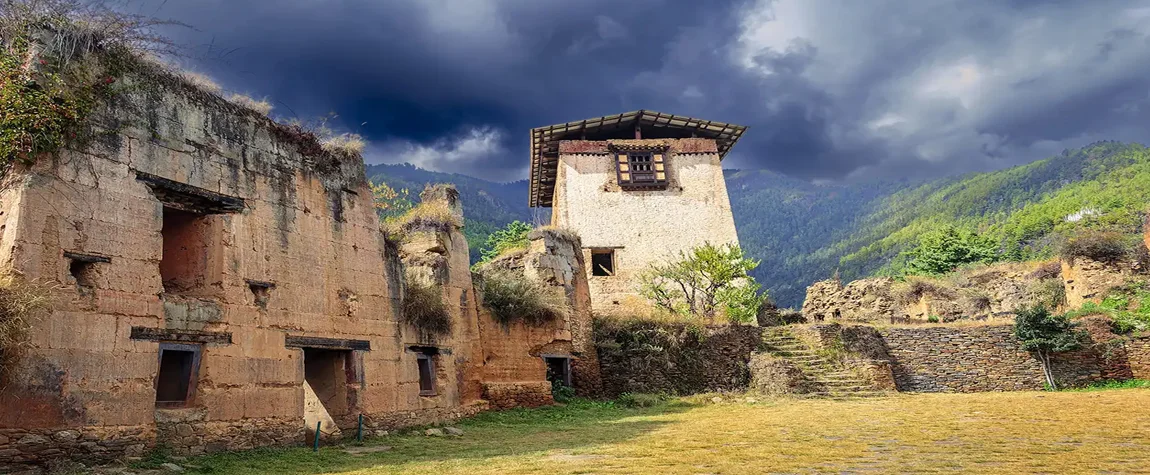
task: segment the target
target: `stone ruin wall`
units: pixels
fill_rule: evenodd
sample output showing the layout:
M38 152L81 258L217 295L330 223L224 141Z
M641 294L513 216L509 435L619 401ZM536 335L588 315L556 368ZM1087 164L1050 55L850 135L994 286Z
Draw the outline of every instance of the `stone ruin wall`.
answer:
M600 390L599 362L591 336L591 300L579 238L562 233L544 229L531 232L528 250L498 258L487 266L523 274L528 279L560 290L570 307L567 317L545 325L535 326L518 321L505 325L497 321L486 308L480 306L479 324L484 343L484 398L497 408L539 406L553 403L551 383L545 379L547 369L543 359L545 355L571 357L572 383L578 395L585 396L598 395Z
M373 429L439 422L482 410L482 344L496 346L523 335L480 333L475 296L468 270L466 241L458 230L448 233L444 291L456 325L453 335L433 342L440 349L438 396L419 396L416 354L409 347L431 343L415 330L399 323L404 272L396 249L384 241L361 160L323 151L311 137L158 72L141 70L121 80L133 86L94 113L91 122L99 134L89 148L42 156L32 167L9 174L0 193L0 261L33 280L55 285L53 312L31 330L29 349L0 393L0 471L67 455L95 462L140 455L160 442L183 455L303 442L310 430L303 428L304 347L333 349L347 355L344 370L330 388L333 417L347 428L362 412ZM193 395L185 409L155 407L160 345L168 341L202 348ZM160 268L164 252L187 253L198 264L166 291ZM165 249L163 231L165 207L208 214L188 217L178 246ZM542 369L525 367L518 380L546 381ZM571 302L588 312L586 293Z
M581 236L585 263L590 263L592 248L615 249L615 274L611 276L592 276L589 265L587 271L593 307L597 313L616 313L631 305L644 306L647 302L638 296L638 275L650 264L662 262L681 250L687 250L707 242L715 244L739 243L715 140L699 138L681 139L613 140L603 141L562 141L551 224L573 230ZM640 191L623 191L618 184L615 165L608 147L613 144L663 145L668 147L666 163L668 186L665 190ZM684 226L669 225L668 219L689 224Z

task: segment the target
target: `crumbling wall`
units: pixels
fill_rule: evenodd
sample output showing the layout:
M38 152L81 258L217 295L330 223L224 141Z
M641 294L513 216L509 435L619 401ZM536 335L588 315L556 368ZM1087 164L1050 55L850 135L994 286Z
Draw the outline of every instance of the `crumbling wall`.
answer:
M830 279L814 283L808 287L802 310L803 315L810 321L832 321L836 320L852 322L888 322L900 311L892 291L893 279L885 278L860 279L844 285L837 279Z
M347 353L345 372L331 376L346 387L346 412L337 418L347 424L362 412L378 425L424 423L474 412L459 405L469 394L478 397L477 380L434 400L418 396L417 364L404 346L417 340L398 324L400 269L381 232L360 158L323 150L313 136L200 90L177 79L142 65L122 80L122 92L95 112L90 122L97 136L88 148L41 156L32 166L11 172L0 195L0 260L32 279L58 284L53 314L32 328L29 353L18 363L13 382L0 392L0 451L16 462L37 462L65 451L75 457L99 459L138 454L160 440L178 452L191 453L303 441L304 348L319 346ZM183 408L157 409L156 386L161 344L182 343L201 349L192 397ZM173 210L189 213L203 225L184 248L197 250L195 288L165 288L163 275L165 215L174 216ZM465 328L441 345L450 348L453 363L467 361L478 330ZM475 308L469 285L454 271L445 291L457 309ZM452 268L467 269L465 241L452 235ZM443 373L450 386L466 380L462 362Z
M746 390L750 381L750 373L748 369L752 354L762 341L759 327L738 325L705 327L686 324L635 320L596 319L595 324L595 342L600 361L604 395L614 397L624 393L649 393L692 394L713 391L731 391Z
M564 295L568 310L564 317L549 323L538 325L516 320L506 325L496 320L487 309L480 305L479 324L483 342L484 363L483 368L485 398L495 407L524 406L528 407L553 403L544 356L570 357L573 387L579 395L592 396L600 392L599 365L591 334L591 302L579 238L571 233L545 229L531 232L528 250L500 257L479 272L500 269L522 274L525 278L556 289Z

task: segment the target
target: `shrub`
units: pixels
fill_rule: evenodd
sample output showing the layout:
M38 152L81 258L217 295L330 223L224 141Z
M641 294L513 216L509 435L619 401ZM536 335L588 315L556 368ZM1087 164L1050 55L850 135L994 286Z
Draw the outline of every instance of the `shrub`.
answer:
M1048 308L1058 308L1066 303L1066 295L1065 286L1060 278L1048 278L1034 282L1029 290L1031 302L1034 304L1042 305Z
M1119 263L1130 255L1129 238L1121 233L1105 231L1087 230L1066 239L1062 244L1059 251L1062 258L1073 263L1076 258L1085 258L1109 264Z
M361 156L368 143L359 134L349 133L342 134L329 136L321 140L321 147L325 150L350 156Z
M994 242L977 234L950 226L939 231L923 235L917 247L908 252L906 268L909 274L941 275L947 273L964 264L994 262L998 257L998 249Z
M1014 333L1021 344L1022 349L1034 352L1040 361L1048 387L1057 390L1057 384L1052 373L1050 361L1051 354L1078 349L1087 338L1087 334L1078 328L1076 324L1066 315L1052 315L1047 307L1040 305L1016 309Z
M895 296L899 304L906 305L912 304L918 302L924 295L932 295L945 299L952 300L957 298L955 291L937 280L921 277L906 277L905 283L896 290Z
M498 269L484 271L480 277L484 306L490 310L494 319L504 325L509 325L518 320L530 325L543 325L565 317L567 313L566 297L558 287L546 287L514 271Z
M725 244L717 246L708 242L701 246L679 253L676 260L662 264L651 265L641 276L639 292L654 305L672 313L687 314L704 317L712 324L719 310L723 310L729 320L744 323L754 322L760 308L768 298L767 294L749 274L761 262L746 257L742 249L736 245Z
M384 220L384 231L392 235L401 235L410 230L422 228L428 228L445 232L462 227L463 223L460 219L446 203L438 200L419 204L400 216Z
M257 100L247 95L237 93L230 95L227 99L233 103L252 110L264 115L268 115L273 108L272 104L265 98Z
M404 296L402 322L412 326L429 336L435 337L448 336L452 331L452 324L451 317L443 298L442 288L438 285L428 284L419 279L408 279Z
M479 266L490 261L507 252L520 249L526 249L530 243L528 235L532 232L531 224L516 220L508 224L502 229L496 230L487 237L485 243L481 249L481 260L475 265Z
M565 403L573 400L576 396L575 389L562 383L561 381L555 380L552 383L552 396L555 401L561 403Z
M1144 282L1130 282L1123 286L1110 290L1100 303L1085 302L1082 307L1066 312L1069 318L1091 315L1103 315L1111 319L1113 330L1118 334L1150 330L1150 291Z
M1 271L0 276L0 380L6 375L7 363L18 356L27 345L28 332L33 324L41 318L48 311L51 299L50 289L35 282L29 282L10 271Z
M662 394L638 393L628 393L621 394L616 401L619 405L626 407L639 408L655 407L665 404L670 398L669 396Z

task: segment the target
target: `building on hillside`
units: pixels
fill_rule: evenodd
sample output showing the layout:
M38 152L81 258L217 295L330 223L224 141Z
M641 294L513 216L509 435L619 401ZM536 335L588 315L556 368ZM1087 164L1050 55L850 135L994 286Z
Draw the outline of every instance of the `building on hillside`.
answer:
M644 110L531 129L530 207L552 207L551 224L575 230L582 239L594 311L609 313L637 298L638 277L648 266L705 243L739 244L720 162L745 131L746 127Z

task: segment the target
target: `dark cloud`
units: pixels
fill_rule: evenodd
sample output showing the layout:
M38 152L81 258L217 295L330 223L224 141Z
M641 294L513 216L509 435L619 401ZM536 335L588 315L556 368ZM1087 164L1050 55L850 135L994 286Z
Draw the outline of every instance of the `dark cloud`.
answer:
M1145 140L1150 108L1150 1L962 1L878 0L863 2L804 0L662 0L555 2L520 0L360 0L326 1L198 0L194 2L139 0L133 8L189 23L197 29L173 31L194 53L188 66L213 75L229 89L272 98L280 115L308 118L336 111L341 125L370 139L369 161L411 161L425 167L500 180L523 178L527 163L527 130L532 127L643 108L749 125L750 129L729 158L728 166L771 169L802 178L837 179L856 177L924 176L1007 167L1099 139Z

